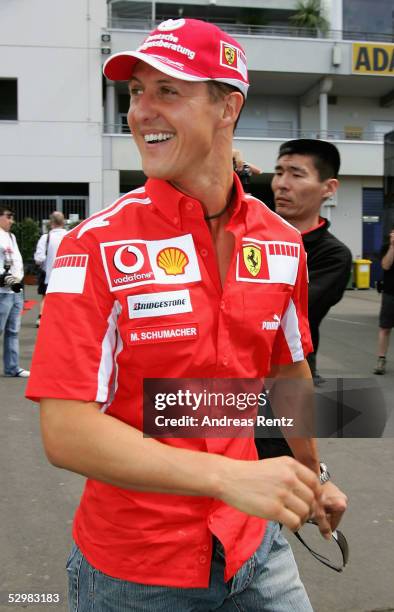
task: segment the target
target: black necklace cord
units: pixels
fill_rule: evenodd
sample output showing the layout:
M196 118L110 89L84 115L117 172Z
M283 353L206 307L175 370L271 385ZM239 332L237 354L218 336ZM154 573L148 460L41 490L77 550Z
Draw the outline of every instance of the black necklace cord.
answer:
M218 218L222 216L229 208L232 202L234 194L234 185L230 196L227 202L223 208L218 212L211 215L204 215L204 218L206 221Z

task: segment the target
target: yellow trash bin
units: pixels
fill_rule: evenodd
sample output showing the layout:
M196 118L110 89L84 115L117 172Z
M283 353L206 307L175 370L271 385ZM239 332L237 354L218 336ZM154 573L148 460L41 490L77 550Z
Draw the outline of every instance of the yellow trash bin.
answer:
M353 261L354 277L354 284L357 289L370 289L370 266L373 261L366 259L357 259Z

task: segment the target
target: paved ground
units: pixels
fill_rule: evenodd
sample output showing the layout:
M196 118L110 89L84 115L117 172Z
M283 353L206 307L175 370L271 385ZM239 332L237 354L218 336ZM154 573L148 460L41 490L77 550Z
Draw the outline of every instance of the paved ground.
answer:
M0 602L9 593L60 593L64 602L66 588L64 566L71 539L70 532L73 513L81 492L82 478L49 466L41 450L37 407L23 398L25 380L0 378L0 519ZM392 437L381 439L332 439L320 441L321 454L328 464L337 482L349 495L350 507L342 526L350 544L351 558L349 566L343 574L337 574L319 564L298 543L293 535L289 535L304 580L316 612L387 612L394 609L394 449ZM379 300L374 291L348 291L344 300L330 314L323 325L319 366L322 374L330 377L341 376L371 377L379 384L386 398L387 406L391 408L394 389L394 340L386 377L372 377L371 371L374 365ZM23 316L21 365L28 368L35 337L34 321L38 310L34 309ZM67 611L64 603L54 607L38 603L33 609ZM386 426L386 435L393 436L394 425L392 415ZM29 288L28 297L35 299L35 293ZM0 612L12 609L0 604ZM371 419L375 409L371 404Z

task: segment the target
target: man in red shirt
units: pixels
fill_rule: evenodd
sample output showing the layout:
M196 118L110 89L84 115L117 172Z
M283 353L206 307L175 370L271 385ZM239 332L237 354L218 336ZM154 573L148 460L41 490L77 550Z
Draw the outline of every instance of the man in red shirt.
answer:
M73 526L75 544L69 559L70 609L89 610L92 597L99 612L233 609L235 604L245 610L312 610L287 543L279 530L278 521L295 531L313 514L324 537L329 537L346 507L346 497L331 483L319 484L319 463L314 440L293 440L298 461L286 457L258 462L252 432L250 437L165 438L160 440L143 436L143 378L197 379L262 378L272 372L281 377L311 379L305 357L311 346L307 318L307 292L305 256L299 234L257 200L245 194L232 169L232 140L234 127L246 97L248 84L245 53L238 43L214 25L195 20L181 19L160 24L138 50L112 55L103 68L108 79L129 81L130 95L129 126L141 154L143 169L149 179L144 187L127 194L71 231L62 241L48 286L46 307L34 357L28 397L41 401L42 434L47 455L54 465L85 475L88 479Z

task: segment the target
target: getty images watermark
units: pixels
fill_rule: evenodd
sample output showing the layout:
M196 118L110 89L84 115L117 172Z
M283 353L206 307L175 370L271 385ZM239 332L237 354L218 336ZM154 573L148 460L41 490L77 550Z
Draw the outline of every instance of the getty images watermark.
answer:
M273 426L294 427L294 418L281 416L276 418L270 418L263 414L249 414L256 408L264 408L268 401L268 391L258 393L236 392L217 392L204 390L197 392L188 389L179 389L175 392L157 393L153 397L154 407L157 411L167 411L167 414L159 414L154 417L155 424L160 427L172 426L179 427L226 427L231 426L242 427L265 426ZM168 416L168 412L172 413L173 408L189 410L196 415L186 414ZM234 417L226 413L230 407L232 413L235 408L240 414ZM213 416L212 409L220 409L224 411L221 415Z
M327 380L325 389L320 388L315 392L309 381L302 380L238 379L144 379L144 404L143 431L145 435L160 438L260 437L264 438L295 437L386 437L394 434L385 430L388 416L383 396L372 379L335 379Z

